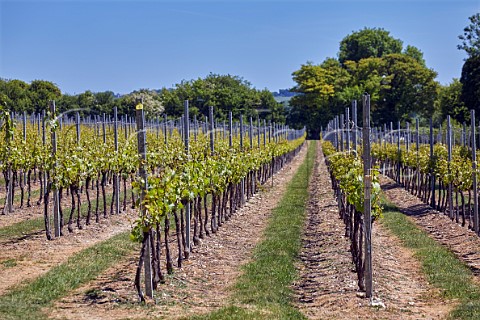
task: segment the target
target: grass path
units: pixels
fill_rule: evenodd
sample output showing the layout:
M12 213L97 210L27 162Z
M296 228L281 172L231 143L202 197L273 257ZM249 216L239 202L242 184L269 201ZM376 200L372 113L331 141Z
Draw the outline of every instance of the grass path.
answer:
M422 230L408 217L399 211L397 207L392 203L386 200L384 200L384 218L380 220L382 224L392 231L395 235L401 239L405 247L413 250L415 255L422 265L422 269L430 283L441 290L442 294L446 299L459 301L458 305L449 316L453 319L480 319L480 287L473 280L473 275L469 268L461 261L448 249L431 238L426 232Z
M139 246L129 240L129 231L117 235L109 239L81 251L70 258L65 262L53 268L46 274L34 280L18 286L6 294L0 297L0 319L9 320L31 320L47 319L46 315L42 313L41 308L49 306L54 300L59 298L83 284L93 279L110 266L118 262L124 257Z
M206 315L194 316L190 319L305 319L304 315L292 305L292 290L290 286L297 276L297 272L294 263L300 249L302 228L304 224L306 204L308 197L308 181L313 171L317 145L316 142L310 142L307 157L289 184L286 192L279 204L273 211L267 228L264 235L264 240L255 248L251 262L242 267L243 275L239 277L235 286L232 300L229 305Z

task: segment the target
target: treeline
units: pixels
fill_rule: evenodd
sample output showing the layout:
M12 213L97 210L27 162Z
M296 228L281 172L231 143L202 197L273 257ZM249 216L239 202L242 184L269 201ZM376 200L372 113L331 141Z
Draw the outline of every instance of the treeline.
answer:
M35 80L29 83L19 80L0 79L0 103L2 107L15 112L40 113L48 107L49 100L55 100L57 109L60 113L70 110L79 111L82 116L91 115L111 114L116 106L119 114L133 116L135 111L133 107L136 99L142 98L147 118L159 117L165 113L171 117L180 117L183 113L184 100L189 100L191 116L203 117L208 115L208 106L214 106L215 117L220 120L226 120L230 110L237 119L241 113L247 117L257 117L279 123L285 123L286 115L284 105L276 102L271 92L266 89L260 90L253 88L249 82L238 76L210 74L206 77L181 82L173 88L165 88L158 90L140 89L125 95L117 95L111 91L99 92L86 91L77 95L63 94L56 84L43 80Z
M307 126L310 136L318 136L319 126L325 126L333 116L341 113L365 92L369 93L371 97L372 122L376 125L400 121L404 124L418 118L425 125L432 116L435 124L442 123L448 115L459 122L469 121L469 110L473 109L480 113L480 34L479 13L470 18L471 24L464 29L464 34L459 37L463 44L457 47L467 52L468 56L463 67L461 79L453 79L449 85L442 85L435 80L437 73L432 69L428 68L420 50L412 45L403 46L402 40L393 38L388 31L380 28L365 28L347 35L340 43L338 58L328 58L318 65L308 61L292 74L296 86L291 90L300 94L290 100L291 110L288 115L287 123L294 127Z

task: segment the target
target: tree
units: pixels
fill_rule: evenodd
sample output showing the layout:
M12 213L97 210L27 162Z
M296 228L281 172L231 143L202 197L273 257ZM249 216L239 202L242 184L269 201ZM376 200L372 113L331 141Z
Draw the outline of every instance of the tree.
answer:
M459 36L459 39L462 40L462 44L461 44L456 47L460 50L465 50L469 57L480 55L480 13L477 13L469 17L470 23L464 30L463 34Z
M436 108L440 114L440 119L445 119L446 115L451 115L453 119L457 120L460 123L466 122L470 120L470 114L468 109L465 105L461 99L462 85L459 79L455 79L448 85L439 87L439 91L437 99L435 103Z
M297 84L290 90L301 94L293 97L290 101L291 109L287 117L287 124L296 128L307 127L308 137L318 139L320 126L325 126L332 116L340 112L345 107L346 103L345 98L348 96L344 90L348 85L351 79L348 71L341 66L338 60L331 58L327 58L321 65L313 65L310 61L300 67L300 69L292 73L293 79Z
M286 112L285 108L283 104L276 101L271 92L265 89L259 92L258 92L260 103L257 110L260 116L264 116L266 120L277 123L285 123L286 119Z
M78 110L80 108L78 98L78 96L76 95L63 94L56 102L56 106L59 113L65 113L71 110L75 110L76 108L79 112L81 116L85 115L90 113L88 112L84 112L80 110Z
M26 82L19 80L12 80L0 79L0 92L5 95L4 101L8 106L9 110L17 112L24 112L22 111L32 112L32 104L30 99L28 90L29 86Z
M127 95L126 99L130 98L132 108L134 105L136 100L141 99L143 100L143 104L146 117L151 119L159 117L163 113L164 109L161 100L160 95L156 91L147 89L140 89L133 92Z
M372 57L381 57L387 54L401 53L403 44L401 40L391 37L389 32L381 28L365 28L346 36L340 43L339 60L342 65L346 61L351 60L357 62L362 59Z
M413 58L420 64L425 67L426 67L426 63L423 56L423 52L415 46L407 45L407 46L403 53L408 56Z
M272 116L278 106L276 106L272 95L269 91L263 92L253 88L249 82L238 76L226 75L210 74L206 77L188 81L184 80L172 89L163 88L160 93L161 98L165 111L168 115L177 117L183 114L183 105L185 100L190 101L190 111L191 115L208 116L208 107L213 105L215 118L221 120L226 120L230 111L232 112L234 118L238 118L241 113L247 117L251 116L255 118L259 115L262 119L268 116L268 112L259 112L259 110L267 109L272 110ZM276 114L279 118L277 119L281 119L280 115Z
M97 114L113 114L114 103L116 98L113 92L111 91L105 91L103 92L98 92L94 93L95 100L94 111Z
M434 71L425 67L412 58L403 54L391 54L382 58L386 64L384 69L385 79L388 85L383 87L380 93L377 109L373 112L372 117L378 124L393 121L410 121L413 117L418 116L430 117L433 112L434 102L436 98L438 84L435 80L437 73Z
M77 104L84 114L94 115L98 115L94 113L95 105L95 96L93 92L89 90L88 90L83 93L77 95Z
M40 80L33 80L28 88L28 92L33 106L33 110L39 114L42 110L48 110L49 100L55 100L61 97L61 92L59 88L53 83L48 81Z
M480 112L480 55L473 55L466 60L463 66L460 80L462 87L461 99L465 106L469 110L474 109L478 115Z

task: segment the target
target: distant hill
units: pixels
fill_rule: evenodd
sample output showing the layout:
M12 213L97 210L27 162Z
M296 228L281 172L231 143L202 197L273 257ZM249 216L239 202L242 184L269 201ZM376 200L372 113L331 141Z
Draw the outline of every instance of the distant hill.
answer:
M283 104L288 108L290 99L295 96L299 94L298 93L289 91L288 89L281 89L277 92L272 92L273 95L276 101Z
M273 96L276 97L292 97L298 95L298 93L289 91L289 89L279 89L279 91L277 92L272 92Z

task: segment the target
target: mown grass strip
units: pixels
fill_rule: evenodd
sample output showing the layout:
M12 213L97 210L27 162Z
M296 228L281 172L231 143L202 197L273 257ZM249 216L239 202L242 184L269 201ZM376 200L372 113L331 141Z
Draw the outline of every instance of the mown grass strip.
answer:
M473 282L473 274L466 264L457 258L453 253L430 237L406 216L400 212L396 206L390 202L384 200L384 218L380 220L382 224L392 231L403 242L404 246L412 250L421 263L423 271L426 275L429 282L434 286L441 289L442 294L445 298L458 300L459 304L449 316L453 319L480 319L480 287Z
M51 269L48 273L36 279L25 284L20 285L4 295L0 297L0 319L9 320L32 320L47 319L46 315L42 313L41 308L48 306L55 300L60 298L69 292L90 281L114 264L118 262L128 254L139 246L129 240L129 232L124 232L93 246L83 250L71 257L64 263Z
M297 272L294 263L301 247L301 235L306 213L306 205L308 197L308 182L313 170L316 151L316 143L311 141L306 158L287 187L286 192L278 205L273 211L262 242L255 248L251 262L243 267L243 275L239 277L234 287L233 300L231 304L207 315L194 316L190 319L305 319L304 315L292 305L292 291L290 286L297 276Z

